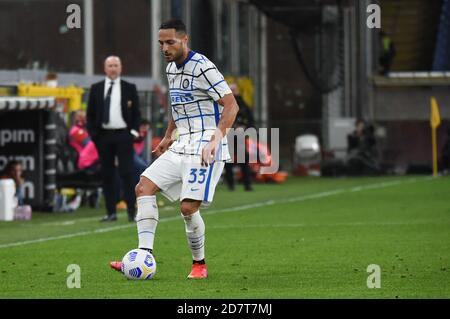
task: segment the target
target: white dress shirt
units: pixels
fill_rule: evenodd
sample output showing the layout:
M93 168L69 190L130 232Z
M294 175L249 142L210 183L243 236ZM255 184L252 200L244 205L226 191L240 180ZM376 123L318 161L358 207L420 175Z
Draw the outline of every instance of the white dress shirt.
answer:
M112 89L111 95L109 115L109 124L102 124L104 129L122 129L127 127L127 125L123 118L122 114L121 101L121 93L120 76L113 81L107 77L105 79L104 94L104 98L106 97L107 93L112 81L114 82Z

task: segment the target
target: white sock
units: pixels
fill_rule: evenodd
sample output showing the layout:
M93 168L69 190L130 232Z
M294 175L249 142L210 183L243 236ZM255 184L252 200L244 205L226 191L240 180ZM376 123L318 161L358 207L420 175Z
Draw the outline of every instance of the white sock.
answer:
M188 243L190 248L192 252L192 256L194 261L199 261L205 259L205 225L199 211L187 216L183 216L185 223L185 227L187 238Z
M157 204L155 195L150 196L142 196L137 198L137 213L136 218L139 243L138 248L153 249L153 243L159 216Z

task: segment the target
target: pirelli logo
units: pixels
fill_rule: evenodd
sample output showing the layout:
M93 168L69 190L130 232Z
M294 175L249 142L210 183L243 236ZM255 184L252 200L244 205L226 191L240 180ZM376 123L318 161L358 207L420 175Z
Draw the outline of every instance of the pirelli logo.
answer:
M171 100L172 104L174 104L185 103L194 101L194 95L193 97L192 93L174 92L170 92Z

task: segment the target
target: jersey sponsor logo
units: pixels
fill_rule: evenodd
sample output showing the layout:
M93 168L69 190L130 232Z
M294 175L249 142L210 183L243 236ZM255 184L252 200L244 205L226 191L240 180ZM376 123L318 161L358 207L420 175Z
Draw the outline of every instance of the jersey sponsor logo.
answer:
M190 93L175 92L171 92L170 94L172 103L183 103L190 102L194 101L194 96Z

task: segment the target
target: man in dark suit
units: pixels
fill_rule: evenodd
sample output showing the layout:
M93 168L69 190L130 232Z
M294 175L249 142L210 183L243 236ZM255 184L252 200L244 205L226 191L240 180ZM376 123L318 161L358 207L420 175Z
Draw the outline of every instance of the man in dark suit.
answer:
M120 79L122 68L120 58L116 56L109 56L104 63L106 79L91 86L87 112L87 129L96 146L99 153L103 183L103 190L106 204L107 214L101 221L117 221L116 204L120 194L117 194L117 185L115 161L117 157L119 174L121 179L128 212L128 221L134 221L136 200L134 190L136 182L134 177L133 154L133 140L139 137L138 131L140 120L139 104L137 90L135 85Z

